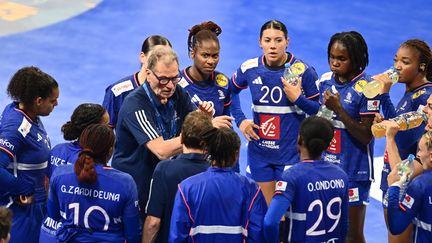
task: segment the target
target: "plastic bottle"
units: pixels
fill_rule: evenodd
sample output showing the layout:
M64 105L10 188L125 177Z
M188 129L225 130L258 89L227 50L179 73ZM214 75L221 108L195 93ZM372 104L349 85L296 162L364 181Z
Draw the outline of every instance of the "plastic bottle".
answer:
M329 109L323 104L324 105L321 105L317 114L318 117L321 117L326 119L330 121L334 120L333 119L334 113L335 112ZM332 85L331 90L333 94L339 93L338 92L333 84Z
M412 154L410 154L406 159L400 162L397 168L397 171L398 175L402 177L405 173L406 177L406 178L405 182L404 180L400 188L399 199L400 202L407 188L409 181L410 183L410 178L414 171L414 165L413 161L415 160L415 156Z
M399 131L400 130L407 130L415 128L421 125L423 121L426 121L427 119L426 115L421 111L412 111L400 115L394 118L390 119L391 120L396 121L396 122L400 127ZM384 136L386 131L386 127L381 123L377 123L371 126L372 133L375 138L379 138Z
M372 80L372 81L366 84L363 88L363 93L366 97L370 99L374 98L381 93L382 89L383 89L384 85L381 81L376 80ZM387 70L384 72L388 75L392 82L392 85L398 82L399 78L399 71L394 68L395 67L392 67Z
M283 75L284 79L288 82L293 85L297 85L299 76L300 74L295 71L297 70L293 70L291 67L290 63L285 63L285 69Z

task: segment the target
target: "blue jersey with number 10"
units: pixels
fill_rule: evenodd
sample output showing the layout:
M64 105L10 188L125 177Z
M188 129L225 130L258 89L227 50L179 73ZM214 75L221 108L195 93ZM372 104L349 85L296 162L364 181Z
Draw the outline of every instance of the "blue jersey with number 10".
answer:
M300 124L305 117L305 113L298 107L288 100L283 90L281 78L284 72L284 67L273 70L266 66L264 62L264 55L245 61L232 77L232 92L237 93L249 87L251 93L253 105L253 117L254 123L261 126L257 133L260 138L258 141L252 140L248 145L248 159L250 163L259 162L266 162L271 164L284 165L290 165L299 161L299 157L296 146L297 142L297 137ZM319 95L315 82L318 78L314 69L299 59L290 54L289 64L295 64L302 78L302 88L303 94L306 98L311 99ZM235 113L233 109L232 114L239 124L240 119L244 119L244 114Z
M49 216L55 219L58 219L59 214L63 217L62 224L59 228L57 234L58 239L70 239L71 237L78 242L94 242L98 241L109 242L124 242L125 238L124 231L124 226L125 218L131 218L138 217L138 199L136 186L131 176L110 167L104 167L99 164L95 166L97 174L97 182L91 184L79 182L74 171L73 165L63 165L55 169L51 179L48 207Z

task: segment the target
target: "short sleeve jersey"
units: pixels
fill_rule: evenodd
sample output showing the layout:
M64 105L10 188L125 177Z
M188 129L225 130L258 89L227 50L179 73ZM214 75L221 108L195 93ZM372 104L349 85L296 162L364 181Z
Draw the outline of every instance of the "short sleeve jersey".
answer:
M427 104L427 100L432 93L432 82L428 82L410 91L406 92L397 105L395 112L396 116L400 115L407 112L422 110L425 105ZM425 128L425 123L416 128L398 132L395 138L399 153L400 157L403 159L407 158L409 154L416 154L417 150L417 145L423 133ZM390 166L387 154L385 151L383 170L382 175L381 184L380 188L384 191L388 190L387 177L390 170ZM387 107L383 106L382 108L385 115Z
M14 102L6 106L0 119L0 149L8 154L13 160L7 168L10 173L27 181L35 186L35 192L34 196L35 202L41 202L46 200L44 183L44 179L50 155L50 141L43 125L40 119L33 120L18 108L18 103ZM1 202L7 197L12 195L2 195Z
M350 134L338 116L335 116L332 122L335 127L334 137L328 149L323 154L323 160L339 164L348 175L351 181L373 181L373 151L374 139L368 145L364 145ZM322 75L319 85L319 89L321 93L320 102L323 103L323 95L326 90L331 90L334 85L340 96L340 101L342 106L354 121L360 121L362 116L374 116L374 114L379 112L380 104L380 99L367 99L363 94L363 87L372 79L363 72L348 82L343 84L336 81L332 72L329 72Z
M187 69L183 69L185 70L181 71L182 78L178 84L187 91L191 97L193 103L197 106L199 105L199 102L205 101L210 102L215 110L214 116L229 115L229 107L231 103L231 95L228 89L228 78L223 74L217 71L214 71L211 76L211 79L207 81L194 81L187 73ZM197 82L201 83L203 85L198 85Z
M281 195L287 198L291 203L291 205L287 212L287 230L288 242L327 242L331 239L336 240L330 242L342 242L341 224L348 224L342 220L347 220L348 198L348 178L345 172L336 165L323 161L304 161L294 165L282 173L282 180L276 183L275 195Z
M130 175L108 167L96 164L97 182L93 183L85 183L79 182L74 171L73 165L66 165L58 167L54 172L50 181L51 184L50 189L49 200L59 205L60 213L64 219L59 229L77 228L89 233L86 240L91 239L91 232L104 232L102 241L109 242L119 242L124 240L123 221L123 217L136 217L138 214L138 202L136 185ZM86 238L84 233L82 240Z
M109 115L110 119L109 124L113 127L115 127L117 123L118 115L121 106L126 96L136 88L140 86L137 77L138 73L126 77L110 85L106 88L105 93L104 99L102 105L107 111Z
M260 127L257 132L260 138L259 140L249 142L248 147L248 159L249 163L260 162L267 162L271 164L284 165L291 165L299 161L299 157L296 146L298 132L301 122L305 117L305 113L299 108L288 100L284 92L281 79L285 68L271 69L264 64L264 55L245 61L232 77L231 82L232 93L238 93L244 89L249 88L252 98L253 121ZM318 77L313 67L310 66L290 53L290 59L287 61L291 64L296 63L302 80L302 91L304 96L309 99L319 96L316 84ZM234 117L238 122L241 117Z
M49 178L50 177L55 169L57 167L61 165L68 164L74 164L78 158L80 151L82 150L77 141L72 142L62 143L53 147L51 151L51 156L47 174Z

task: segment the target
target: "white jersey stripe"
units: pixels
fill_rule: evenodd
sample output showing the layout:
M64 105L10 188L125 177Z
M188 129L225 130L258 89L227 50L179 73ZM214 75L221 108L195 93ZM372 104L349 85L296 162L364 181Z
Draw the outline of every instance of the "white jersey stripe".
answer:
M281 114L286 114L291 113L304 114L302 110L299 107L295 106L267 106L257 105L253 105L253 111L258 113L262 113Z
M246 230L241 226L234 226L214 225L209 226L207 225L200 225L191 229L190 233L192 237L193 236L197 234L242 234L247 237L247 230Z
M417 218L414 218L413 222L417 227L421 228L426 231L432 232L432 225L422 221Z
M146 119L144 111L140 110L135 112L136 118L138 122L142 129L150 139L151 141L159 136L157 134L151 125Z
M15 162L8 165L7 169L26 170L38 170L47 168L48 164L48 161L45 161L45 162L37 164L33 164L19 163L15 163Z

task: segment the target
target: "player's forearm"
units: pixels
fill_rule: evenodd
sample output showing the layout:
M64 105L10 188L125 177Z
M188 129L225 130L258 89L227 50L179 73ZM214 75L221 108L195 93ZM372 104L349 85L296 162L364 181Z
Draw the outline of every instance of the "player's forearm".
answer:
M401 160L397 145L396 146L395 138L393 137L387 137L386 142L386 148L388 156L389 164L391 168L392 171L398 162L399 163Z
M169 159L169 158L182 152L182 147L180 139L180 137L176 137L171 139L165 140L161 137L159 137L153 140L152 140L147 143L147 146L152 153L158 157L158 159L163 160Z
M160 228L160 218L155 217L151 216L147 216L144 226L143 233L142 243L151 243L155 242L157 235L158 232Z
M345 127L349 133L361 143L364 145L366 145L370 143L373 137L370 129L370 125L365 124L361 121L357 121L352 118L342 107L340 110L335 111L338 116L345 126Z

